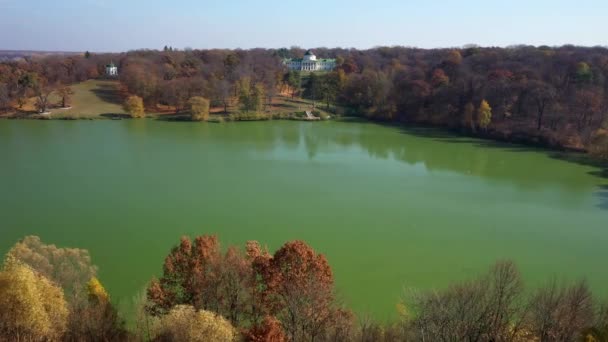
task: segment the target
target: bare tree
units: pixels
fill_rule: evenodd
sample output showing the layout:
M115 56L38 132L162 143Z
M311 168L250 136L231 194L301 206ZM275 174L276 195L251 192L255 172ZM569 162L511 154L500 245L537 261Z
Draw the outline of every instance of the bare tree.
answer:
M548 341L574 341L582 338L582 332L592 327L594 315L593 300L590 290L585 282L580 282L571 286L567 286L559 285L556 281L552 281L549 285L538 290L531 300L530 304L530 313L527 324L528 328L541 342Z

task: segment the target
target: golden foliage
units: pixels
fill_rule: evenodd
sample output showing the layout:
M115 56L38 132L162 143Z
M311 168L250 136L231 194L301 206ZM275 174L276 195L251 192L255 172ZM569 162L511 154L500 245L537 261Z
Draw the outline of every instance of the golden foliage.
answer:
M145 117L144 106L142 98L138 96L129 96L126 101L124 107L125 105L125 110L130 114L132 118L143 118Z
M178 305L171 310L168 314L161 319L161 337L175 341L189 341L194 342L201 341L211 341L224 342L235 341L237 336L236 331L228 321L222 317L214 313L202 310L196 311L192 306Z
M191 113L191 117L192 121L207 121L209 117L209 113L210 101L202 97L196 97L192 97L188 102L189 108Z
M489 104L486 100L482 100L479 107L477 113L478 115L477 120L478 118L478 124L480 128L485 129L488 127L491 122L492 114L492 109Z
M27 265L37 272L61 286L64 290L69 301L73 303L76 299L80 298L84 299L85 287L88 281L95 276L97 271L96 267L92 265L90 256L88 250L73 248L59 248L54 245L48 245L43 243L39 237L35 236L28 236L14 245L7 254Z
M97 303L105 303L109 301L109 296L104 287L96 277L93 277L87 284L89 299L90 300Z
M0 275L0 334L4 337L10 337L49 340L53 341L61 339L67 328L68 310L62 289L43 276L37 274L29 267L9 255L5 262L4 268Z

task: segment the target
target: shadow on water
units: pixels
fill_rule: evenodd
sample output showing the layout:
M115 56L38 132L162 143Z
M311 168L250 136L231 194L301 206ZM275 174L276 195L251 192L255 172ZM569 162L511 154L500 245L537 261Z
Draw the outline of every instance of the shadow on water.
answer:
M608 210L608 185L603 185L601 186L600 186L598 191L596 194L600 201L600 203L596 206L599 208L604 210Z
M464 135L459 135L458 133L445 129L420 126L422 127L400 127L401 133L418 137L431 138L437 141L449 143L456 143L472 145L478 147L500 149L504 151L515 152L538 152L545 153L550 158L595 168L596 169L587 173L596 177L608 179L608 162L596 159L580 152L574 152L558 151L540 146L533 146L522 144L505 142L472 137Z
M128 119L132 117L128 114L109 113L104 113L99 115L102 117L112 119Z

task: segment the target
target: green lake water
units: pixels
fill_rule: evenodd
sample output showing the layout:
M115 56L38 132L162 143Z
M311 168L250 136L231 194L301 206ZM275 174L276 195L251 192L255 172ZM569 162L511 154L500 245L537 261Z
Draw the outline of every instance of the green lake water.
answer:
M499 258L510 258L517 262L528 285L534 287L554 276L561 280L585 277L599 296L608 295L608 180L595 168L551 157L549 152L456 137L425 129L404 129L357 122L261 122L212 124L174 123L149 120L107 121L0 121L0 253L4 254L18 239L26 235L38 235L47 243L88 249L100 270L100 277L115 300L124 308L151 277L160 273L164 257L183 235L217 234L224 246L256 240L274 250L287 240L302 239L327 256L332 267L340 295L355 311L380 319L395 317L395 306L404 288L440 288L451 282L481 273Z

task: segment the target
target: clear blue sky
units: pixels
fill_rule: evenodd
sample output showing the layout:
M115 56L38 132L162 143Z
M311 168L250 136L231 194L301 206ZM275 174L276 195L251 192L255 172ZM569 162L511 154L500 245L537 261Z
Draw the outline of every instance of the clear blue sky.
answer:
M484 46L503 46L516 44L553 45L571 44L591 46L608 44L608 0L462 0L458 1L446 0L377 0L371 1L349 0L264 0L0 0L0 49L62 50L67 51L121 51L142 48L161 49L165 44L180 48L236 48L300 46L305 47L349 47L366 48L375 46L398 45L425 47L452 47L472 43Z

